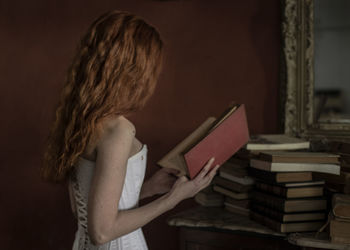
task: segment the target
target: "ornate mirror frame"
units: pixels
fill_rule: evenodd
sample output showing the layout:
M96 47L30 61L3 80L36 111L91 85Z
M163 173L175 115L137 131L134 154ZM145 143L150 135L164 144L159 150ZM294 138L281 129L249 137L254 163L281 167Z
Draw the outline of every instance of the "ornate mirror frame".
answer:
M320 123L314 121L314 105L313 101L314 93L314 33L313 35L314 0L282 0L282 42L281 75L281 94L282 116L283 118L282 125L286 134L305 138L318 139L345 140L350 141L350 124L334 123Z

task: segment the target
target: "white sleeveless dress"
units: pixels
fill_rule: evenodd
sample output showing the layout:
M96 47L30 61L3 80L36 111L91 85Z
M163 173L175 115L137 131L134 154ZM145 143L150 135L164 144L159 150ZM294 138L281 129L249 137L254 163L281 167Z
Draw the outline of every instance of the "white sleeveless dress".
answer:
M75 174L72 174L72 178L70 180L72 187L77 210L78 224L78 228L73 245L73 250L148 250L147 245L141 228L138 229L130 233L115 239L103 245L97 246L92 244L88 235L87 224L87 212L88 196L95 166L95 162L80 158L76 168ZM142 149L137 153L128 159L125 180L119 203L119 210L126 210L134 208L138 206L140 192L144 178L147 158L147 146L143 145Z

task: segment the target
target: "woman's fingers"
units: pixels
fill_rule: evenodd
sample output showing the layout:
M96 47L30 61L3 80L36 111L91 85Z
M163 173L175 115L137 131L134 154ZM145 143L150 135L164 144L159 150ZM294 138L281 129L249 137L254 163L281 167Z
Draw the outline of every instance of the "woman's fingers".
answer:
M207 176L210 178L211 181L215 175L216 175L217 171L220 166L221 165L216 165L209 173Z
M183 200L183 199L192 197L195 195L201 190L209 185L216 173L218 168L219 168L219 165L216 165L211 171L210 169L214 161L214 158L211 158L201 171L193 180L189 180L186 176L182 176L178 178L173 187L171 192L175 195L173 196L178 198L175 199Z
M214 163L215 158L213 157L210 159L209 160L206 164L207 165L212 165L213 161Z
M186 176L182 176L178 178L179 183L180 182L184 182L188 181L188 178Z
M216 165L210 172L207 176L208 178L208 183L210 184L217 173L217 171L220 166L221 165Z
M197 186L201 186L205 180L208 173L215 159L213 158L211 158L204 167L199 174L195 177L193 181L194 181L194 182Z
M209 172L211 168L213 163L214 163L215 158L213 156L207 163L204 168L206 170L204 171L203 172L203 177L207 176L207 175Z
M205 186L208 186L209 185L216 174L218 169L220 166L221 165L217 165L203 178L203 182Z

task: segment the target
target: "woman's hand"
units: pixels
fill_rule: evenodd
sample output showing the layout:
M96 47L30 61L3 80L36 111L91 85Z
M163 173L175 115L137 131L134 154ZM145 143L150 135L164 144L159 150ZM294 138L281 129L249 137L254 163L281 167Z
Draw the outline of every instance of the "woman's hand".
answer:
M154 194L163 194L169 192L176 181L177 179L176 175L180 172L179 171L174 169L166 168L162 168L156 172L150 179L149 181L151 186L152 186Z
M197 194L201 190L208 186L211 182L216 173L220 165L216 165L209 173L209 170L214 161L214 158L211 158L198 175L192 180L190 180L185 176L180 177L175 183L169 193L169 197L171 202L174 206L184 199L190 198Z
M178 178L176 176L179 172L178 170L167 168L161 168L150 178L143 184L141 192L140 199L152 196L158 194L163 194L169 192L174 184Z

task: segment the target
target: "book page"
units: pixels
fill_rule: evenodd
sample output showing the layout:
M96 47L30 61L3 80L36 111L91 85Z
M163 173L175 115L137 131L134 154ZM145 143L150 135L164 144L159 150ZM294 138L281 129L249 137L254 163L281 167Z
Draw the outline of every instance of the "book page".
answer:
M180 175L183 175L188 173L186 164L182 154L185 149L189 147L189 145L191 145L197 142L199 138L200 138L205 134L216 119L213 117L209 117L205 122L201 124L198 128L182 141L176 146L159 161L158 160L158 164L162 167L173 168L181 171Z
M239 105L235 105L235 106L229 108L218 118L217 119L214 123L212 127L207 133L208 134L214 130L216 128L228 117L239 107Z
M181 172L177 175L180 176L187 175L187 169L186 164L182 156L182 155L177 154L172 157L168 159L167 166L165 167L172 168L179 170Z

